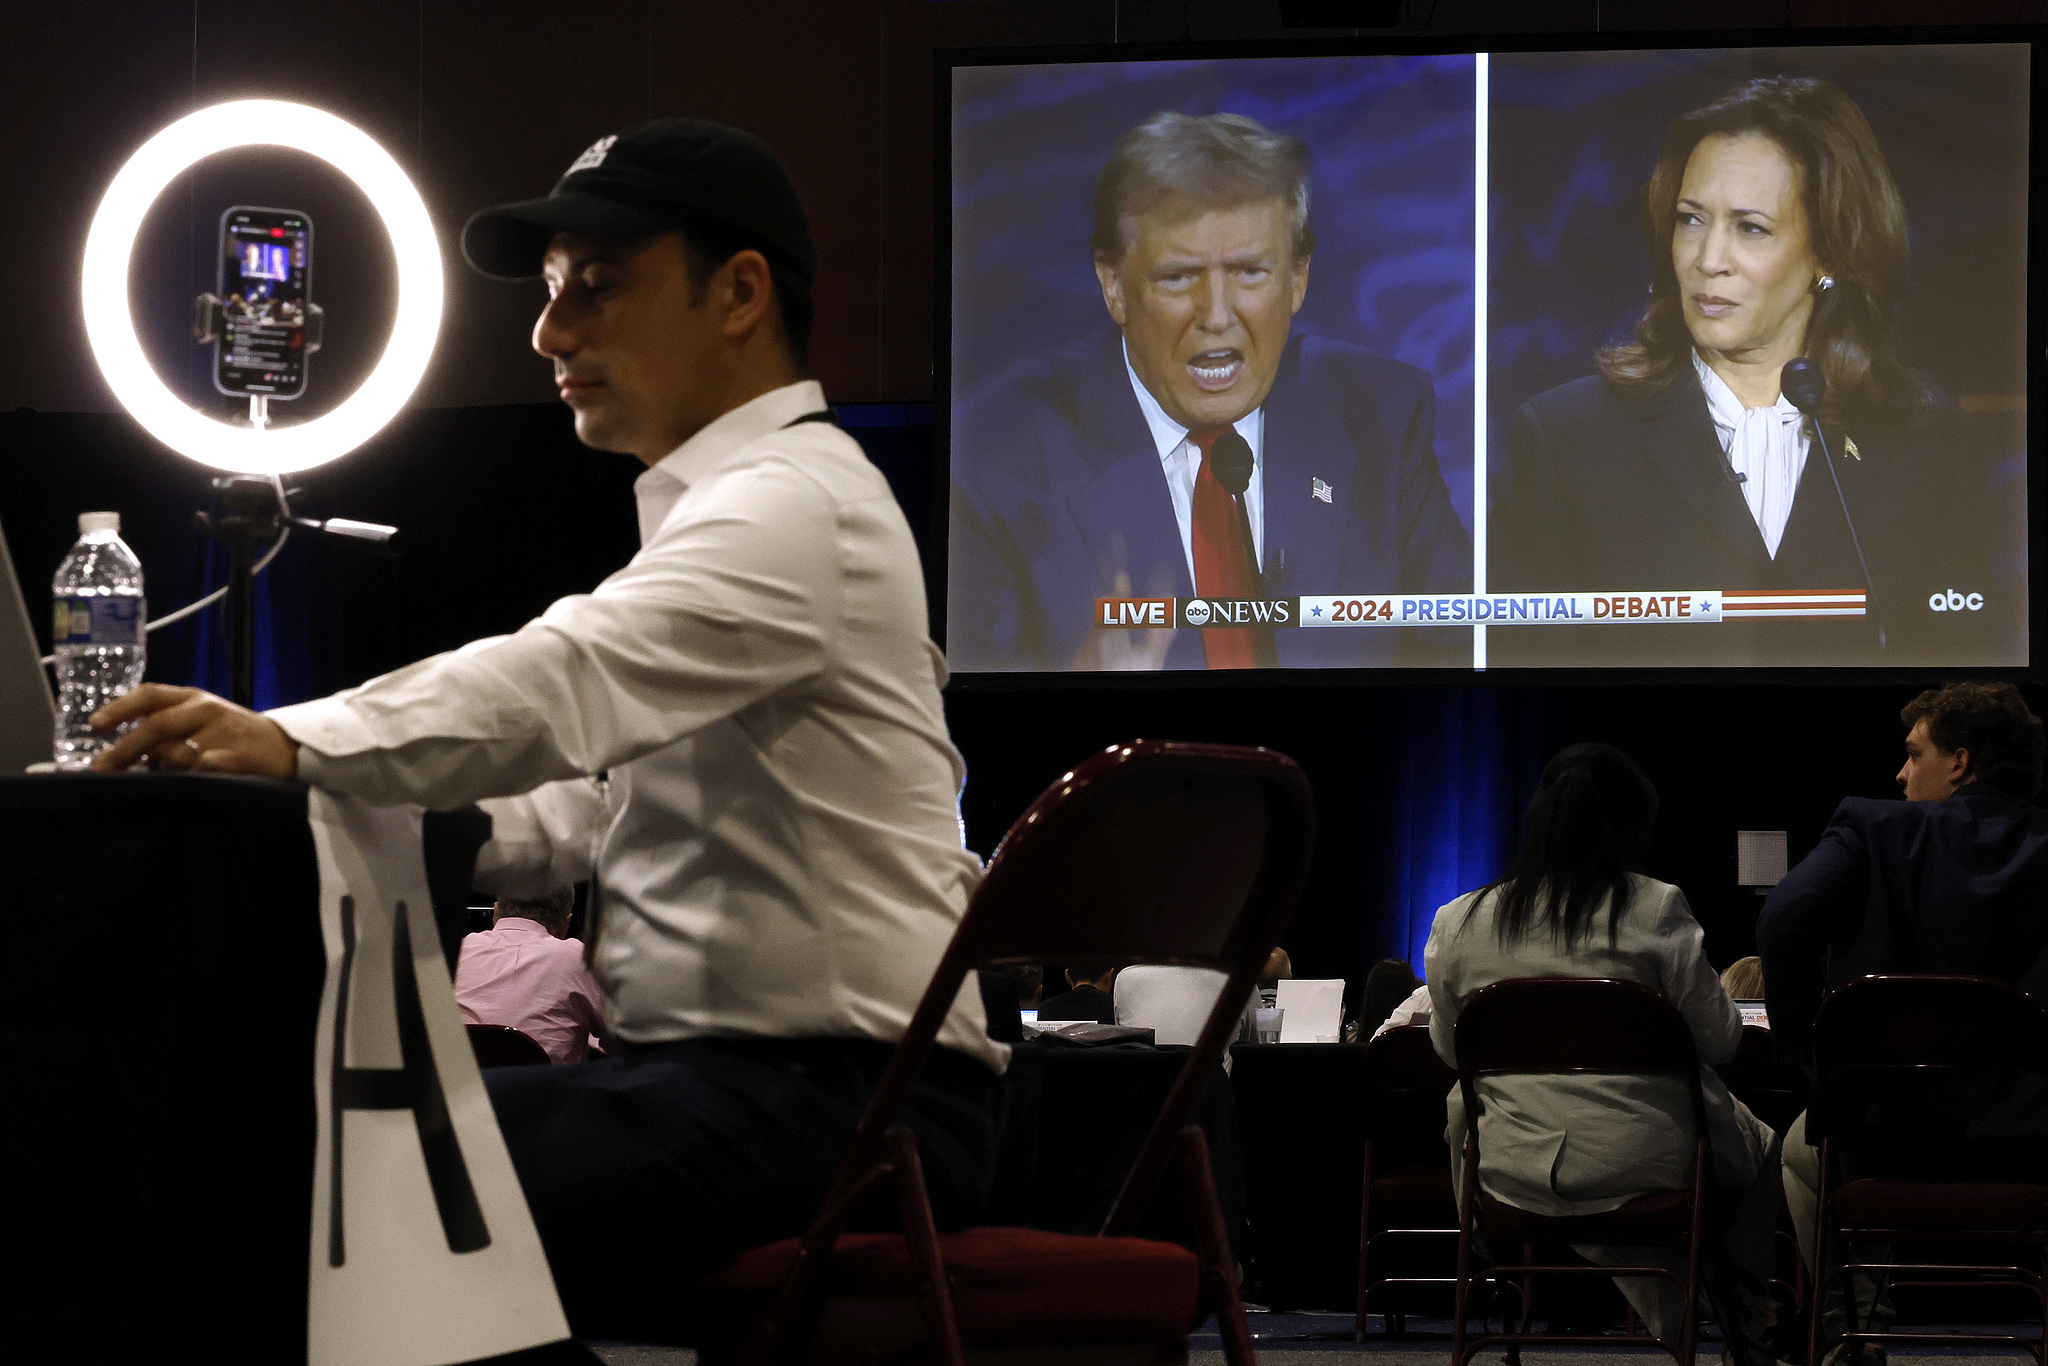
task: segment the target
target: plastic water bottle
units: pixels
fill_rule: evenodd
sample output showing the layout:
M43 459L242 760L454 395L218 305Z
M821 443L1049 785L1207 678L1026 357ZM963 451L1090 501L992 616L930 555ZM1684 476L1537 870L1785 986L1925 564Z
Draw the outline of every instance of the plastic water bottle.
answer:
M87 721L98 708L142 682L146 661L143 571L132 549L121 539L118 512L88 512L79 515L80 538L60 565L53 582L53 644L59 697L53 757L59 769L85 769L97 752L112 742L112 735L93 731Z

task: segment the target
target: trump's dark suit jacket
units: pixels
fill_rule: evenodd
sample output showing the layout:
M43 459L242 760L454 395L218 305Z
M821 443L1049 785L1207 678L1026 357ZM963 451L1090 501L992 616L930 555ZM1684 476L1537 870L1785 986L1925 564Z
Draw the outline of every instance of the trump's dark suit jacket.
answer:
M1162 463L1128 376L1119 332L1113 331L1004 373L954 412L951 444L953 485L948 623L948 660L955 670L1061 670L1094 667L1094 603L1101 596L1195 597ZM1296 335L1287 346L1263 411L1264 566L1270 595L1467 591L1471 580L1471 542L1450 501L1432 450L1434 397L1428 377L1418 369L1340 342ZM1278 662L1284 667L1369 666L1395 662L1470 665L1470 634L1465 628L1277 629ZM1198 632L1179 631L1165 659L1166 668L1202 669L1205 661ZM1314 496L1316 481L1328 487L1328 502Z
M1855 977L1886 973L1982 975L2015 983L2039 1001L2048 1002L2048 812L2025 806L1976 783L1935 803L1845 799L1816 848L1770 893L1757 928L1774 1047L1782 1062L1811 1066L1811 1027L1824 993ZM2039 1089L1966 1086L1934 1100L1893 1094L1864 1118L1830 1116L1830 1122L1850 1122L1903 1166L1934 1157L1990 1169L2048 1171L2048 1100Z
M1971 519L1970 485L1979 466L1963 456L1960 414L1952 405L1931 402L1915 417L1828 430L1840 495L1818 444L1812 442L1777 556L1773 560L1737 483L1731 481L1700 383L1690 369L1661 394L1636 398L1596 375L1541 393L1521 407L1510 430L1505 485L1491 502L1488 523L1488 591L1767 590L1866 589L1848 519L1852 519L1873 580L1872 617L1846 620L1803 619L1713 625L1505 626L1489 632L1489 664L1502 666L1920 664L1984 661L1984 615L1931 613L1926 600L1935 590L1985 588L1981 490ZM1857 457L1847 456L1844 437L1855 440Z

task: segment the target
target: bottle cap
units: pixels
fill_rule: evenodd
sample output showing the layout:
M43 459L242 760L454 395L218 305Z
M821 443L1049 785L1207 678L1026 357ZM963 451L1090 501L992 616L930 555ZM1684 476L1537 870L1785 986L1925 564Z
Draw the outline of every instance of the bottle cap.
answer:
M116 512L86 512L80 514L78 519L80 535L84 535L99 532L110 532L118 534L120 530L120 514Z

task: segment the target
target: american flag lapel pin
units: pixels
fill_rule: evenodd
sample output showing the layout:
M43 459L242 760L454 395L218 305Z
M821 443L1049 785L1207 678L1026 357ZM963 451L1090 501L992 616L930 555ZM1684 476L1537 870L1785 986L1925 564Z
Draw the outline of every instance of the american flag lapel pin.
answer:
M1333 488L1329 483L1318 477L1312 477L1312 497L1327 504L1333 504Z

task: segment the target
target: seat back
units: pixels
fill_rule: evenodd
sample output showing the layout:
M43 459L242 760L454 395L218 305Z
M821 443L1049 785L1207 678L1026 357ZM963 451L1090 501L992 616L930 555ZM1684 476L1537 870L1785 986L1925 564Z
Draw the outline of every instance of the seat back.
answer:
M1754 1025L1745 1025L1735 1059L1714 1068L1732 1094L1773 1128L1782 1133L1806 1107L1809 1087L1806 1073L1800 1068L1779 1063L1775 1058L1770 1030Z
M472 1049L480 1068L551 1063L551 1059L542 1046L530 1036L515 1027L477 1024L470 1024L466 1026Z
M1430 1041L1429 1026L1417 1024L1393 1028L1370 1042L1363 1060L1364 1086L1369 1096L1376 1098L1402 1093L1433 1092L1442 1098L1457 1081L1459 1074L1441 1060Z
M1305 777L1289 758L1264 749L1139 740L1107 748L1061 776L1021 816L998 847L866 1113L825 1205L829 1208L876 1163L885 1134L970 970L1001 964L1058 961L1174 963L1215 968L1228 977L1104 1225L1109 1233L1129 1228L1155 1185L1173 1144L1238 1023L1245 1002L1300 893L1313 843L1314 805Z
M1872 975L1851 980L1829 996L1815 1018L1813 1042L1816 1073L1824 1088L1832 1074L1935 1069L1995 1070L2048 1076L2048 1014L2015 985L1998 979L1974 976Z
M1458 1074L1440 1059L1432 1046L1427 1025L1409 1025L1391 1029L1369 1043L1362 1061L1366 1135L1373 1146L1372 1158L1374 1170L1421 1162L1440 1163L1445 1159L1444 1133L1448 1092L1458 1084Z
M1703 1141L1707 1131L1694 1042L1685 1020L1665 997L1638 983L1615 979L1544 978L1503 980L1479 990L1463 1005L1454 1032L1462 1095L1474 1136L1480 1108L1474 1082L1481 1077L1515 1074L1664 1074L1684 1077L1689 1081L1696 1134Z

